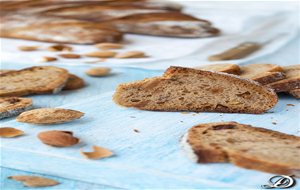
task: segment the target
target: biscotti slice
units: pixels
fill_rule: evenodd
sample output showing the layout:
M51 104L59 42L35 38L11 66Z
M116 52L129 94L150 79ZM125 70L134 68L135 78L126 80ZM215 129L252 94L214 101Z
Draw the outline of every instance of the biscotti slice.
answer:
M219 35L220 31L213 27L211 23L205 20L199 19L192 16L188 15L178 12L163 12L161 13L157 13L137 14L126 16L120 18L109 20L102 23L107 25L112 26L123 32L129 33L133 33L149 35L167 36L174 37L187 37L191 38L200 37L207 37Z
M12 97L4 97L0 98L0 119L6 118L7 117L11 117L17 115L18 115L23 112L32 108L32 99L28 98Z
M239 75L241 71L240 72L240 67L238 65L234 64L210 64L212 65L208 65L197 67L194 68L197 69L203 70L210 71L222 72L232 74Z
M221 122L219 123L210 123L202 124L192 127L184 136L181 141L182 146L190 158L199 163L231 162L236 165L244 168L258 170L272 173L288 175L294 175L300 178L300 150L300 139L299 137L261 128L253 127L249 125L240 124L235 122Z
M4 74L0 74L0 97L15 96L22 96L32 94L58 93L65 85L69 77L68 71L64 69L56 67L50 66L35 66L37 67L32 67L16 71L12 71Z
M279 66L272 64L248 64L250 65L240 66L241 72L240 77L245 78L251 79L256 81L264 85L267 84L280 80L284 79L285 77L285 75L282 68Z
M296 90L292 90L288 92L290 94L294 97L298 99L300 98L300 89L294 89Z
M267 86L274 89L277 92L287 92L295 89L299 89L300 87L300 65L290 65L292 66L287 66L283 67L286 78L282 80L268 84Z
M151 78L135 82L122 84L118 86L113 98L117 104L127 107L133 107L144 110L173 111L217 112L246 113L262 113L274 107L277 102L277 95L270 89L262 86L256 82L241 78L231 74L213 72L179 67L170 67L162 77Z

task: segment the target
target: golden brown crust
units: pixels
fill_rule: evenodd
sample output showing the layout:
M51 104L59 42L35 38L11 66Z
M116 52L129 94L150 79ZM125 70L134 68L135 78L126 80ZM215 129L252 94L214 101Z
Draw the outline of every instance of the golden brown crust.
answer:
M8 117L11 117L19 114L22 113L22 112L32 108L32 99L28 98L12 97L4 97L0 98L0 119Z
M272 88L277 92L287 92L295 89L299 89L300 87L300 65L290 65L292 66L287 66L283 67L285 75L286 75L286 79L285 79L268 84L267 85L268 87Z
M62 89L66 83L69 76L68 71L64 69L56 67L50 66L38 66L36 67L32 67L16 71L12 71L4 74L0 74L1 83L0 84L0 97L21 96L32 94L36 94L57 93Z
M209 71L223 72L225 73L239 75L241 72L240 67L238 65L234 64L212 64L208 65L196 67L194 68L197 69Z
M245 168L286 175L295 175L299 178L300 162L296 160L299 155L300 138L296 136L286 134L262 128L253 127L249 125L245 125L234 122L220 122L218 123L210 123L202 124L192 127L187 134L187 138L181 143L188 143L197 157L199 163L222 162L230 162L238 166ZM284 157L281 153L273 155L272 150L267 154L263 151L270 151L265 149L271 145L262 145L265 143L272 140L277 141L281 143L285 152Z

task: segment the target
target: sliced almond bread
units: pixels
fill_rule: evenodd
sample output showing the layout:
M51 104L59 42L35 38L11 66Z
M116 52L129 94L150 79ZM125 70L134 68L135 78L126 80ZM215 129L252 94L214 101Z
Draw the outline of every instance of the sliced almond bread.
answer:
M277 101L277 95L270 89L262 86L256 82L225 73L220 73L180 67L169 67L162 77L156 77L134 82L122 84L118 86L113 98L116 103L122 106L129 107L133 107L144 110L171 111L184 111L207 112L251 113L262 113L270 109L276 105Z
M295 89L299 89L300 87L300 64L296 65L287 66L283 67L286 78L282 80L267 84L268 87L272 88L277 92L287 92Z
M288 92L288 93L292 95L294 97L298 99L300 98L300 89L295 89Z
M0 97L15 96L22 96L32 94L58 93L65 85L69 77L68 71L64 69L56 67L50 66L37 66L35 67L31 67L16 71L8 72L9 73L0 74Z
M184 14L180 12L154 12L156 13L135 14L114 19L102 22L107 25L112 26L123 32L150 35L177 37L193 38L200 37L207 37L219 35L220 31L212 26L212 24L208 21L196 18L190 15Z
M272 64L248 64L250 65L240 66L241 72L240 77L245 78L251 79L256 81L264 85L267 84L284 79L285 77L285 75L282 68L279 66Z
M10 97L4 97L0 98L0 119L13 116L18 115L23 112L32 108L32 99L28 98Z
M241 73L240 67L238 65L234 64L210 64L212 65L208 65L197 67L194 68L197 69L209 71L223 72L226 73L238 75Z
M284 134L279 132L261 128L253 127L249 125L240 124L235 122L222 122L218 123L212 123L202 124L192 127L182 139L181 142L183 148L191 159L199 163L231 162L231 163L244 168L258 170L272 173L288 175L294 175L300 178L300 138L296 136Z

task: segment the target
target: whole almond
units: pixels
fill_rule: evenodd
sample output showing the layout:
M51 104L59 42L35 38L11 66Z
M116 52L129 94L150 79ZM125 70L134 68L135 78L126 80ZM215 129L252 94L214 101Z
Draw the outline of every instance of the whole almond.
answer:
M110 58L115 56L117 54L116 52L108 51L104 51L100 52L102 51L96 51L98 52L94 52L86 53L85 56L90 57L106 58Z
M76 144L78 144L79 140L78 138L74 137L72 132L68 131L63 131L54 130L50 131L41 132L38 134L38 138L45 144L52 146L61 147L65 147L72 146Z
M123 48L123 45L122 44L114 43L101 43L97 44L94 46L100 49L106 50L111 49L119 49Z
M70 52L74 49L71 47L66 45L60 44L54 44L56 45L49 46L48 49L50 51L58 52L59 51L66 51Z
M59 54L59 56L64 58L71 59L77 59L81 57L80 55L76 54L67 53L65 54Z
M53 57L46 56L42 57L39 61L40 62L52 62L57 60L57 58Z
M107 76L110 72L111 70L110 68L102 67L98 67L96 68L92 68L86 71L86 74L90 76L97 77Z
M39 46L19 46L18 49L22 51L35 51L39 49Z
M19 122L29 123L38 124L52 124L63 123L78 119L84 115L84 113L75 110L58 108L39 108L41 109L36 109L28 111L26 111L19 115L16 119Z
M122 59L127 58L142 58L146 57L144 52L140 51L131 51L129 52L121 53L116 56L114 57L116 58L120 58Z

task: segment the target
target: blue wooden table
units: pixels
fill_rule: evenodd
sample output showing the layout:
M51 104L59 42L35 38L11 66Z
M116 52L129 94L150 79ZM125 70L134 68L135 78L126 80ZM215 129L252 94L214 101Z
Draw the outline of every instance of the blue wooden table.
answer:
M113 69L114 74L108 77L99 79L100 78L93 78L89 77L84 74L85 67L77 66L79 67L70 67L70 66L66 68L71 72L85 79L88 84L84 91L62 92L65 98L55 102L55 104L48 102L45 96L36 96L36 100L38 97L39 105L47 107L51 107L63 105L71 102L75 102L79 99L86 99L89 97L102 94L111 91L113 91L118 84L124 82L142 79L146 77L149 77L161 75L162 71L155 71L136 69L123 68ZM254 63L272 63L280 65L296 64L300 64L300 36L292 41L285 47L280 50L269 56L260 58L252 62ZM51 176L43 175L57 180L62 184L58 185L59 186L43 188L44 189L113 189L117 188L102 185L94 184ZM20 183L7 179L8 176L13 175L34 175L28 171L22 171L6 168L1 168L1 175L0 188L4 190L13 189L29 189L31 188L26 188ZM28 65L20 65L9 63L2 63L1 67L4 69L16 69L25 67ZM299 121L299 117L295 119Z

